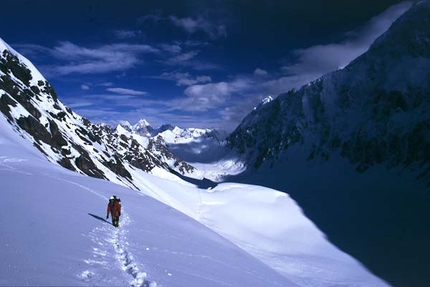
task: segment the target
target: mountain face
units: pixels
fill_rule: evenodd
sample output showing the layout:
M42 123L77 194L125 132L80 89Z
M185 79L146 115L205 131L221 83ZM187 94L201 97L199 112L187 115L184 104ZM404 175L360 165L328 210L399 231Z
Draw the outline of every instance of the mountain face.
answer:
M182 128L168 124L163 125L156 129L151 126L145 119L141 119L138 123L132 125L127 121L122 122L118 125L124 129L128 132L157 140L160 138L167 144L186 144L194 142L199 142L207 138L212 138L219 142L226 138L226 133L211 129L187 128Z
M296 91L291 91L280 95L273 101L260 105L249 114L228 138L229 146L239 151L248 167L247 172L234 180L269 186L288 192L299 204L305 212L336 245L361 261L372 271L396 286L430 286L430 277L425 267L430 254L428 225L430 226L430 54L430 1L419 1L393 23L389 30L377 39L366 53L356 59L343 69L328 74Z
M121 133L105 125L95 125L88 120L78 115L61 103L56 94L54 89L29 61L1 40L0 42L0 111L22 136L31 141L50 161L55 162L66 168L94 177L111 180L132 188L137 188L133 182L132 169L137 168L150 173L156 168L166 170L172 169L182 174L192 173L195 169L175 156L165 148L158 145L156 140L150 139L146 142L131 134ZM146 126L144 122L140 122L135 126L136 130L143 130Z
M150 124L142 118L139 122L133 125L126 121L119 124L116 129L116 133L127 137L136 139L142 146L153 153L161 162L169 163L169 167L174 169L173 173L179 170L182 175L187 175L182 178L193 178L199 180L203 179L205 173L197 170L186 162L209 162L219 160L228 151L225 147L226 132L210 129L182 128L168 124L163 125L156 129L152 128Z
M225 139L228 135L223 131L219 131L214 129L182 128L168 124L163 125L155 130L146 120L142 119L137 123L133 125L128 122L122 122L117 126L116 131L119 134L123 134L129 137L135 138L147 149L154 153L162 162L174 163L169 166L180 170L182 174L187 174L186 177L200 180L204 177L204 173L193 168L185 162L211 162L216 161L226 155L230 151L225 146Z
M200 141L203 138L208 138L210 137L219 140L220 137L222 137L222 133L212 129L182 128L168 124L163 125L155 130L146 120L142 119L137 123L133 125L126 121L121 123L120 122L120 126L129 132L135 134L156 139L160 137L168 144L180 144Z
M430 184L430 151L429 122L430 116L427 112L430 104L430 23L428 2L422 2L396 22L393 26L370 47L369 51L354 61L344 69L328 74L297 91L292 91L278 96L276 100L260 106L247 116L229 138L230 145L246 155L247 162L257 168L264 162L276 161L277 156L288 151L291 146L301 145L311 147L306 151L308 160L318 157L329 159L332 153L337 152L354 164L358 172L364 172L371 166L382 164L388 167L399 166L416 170L418 178L426 178Z

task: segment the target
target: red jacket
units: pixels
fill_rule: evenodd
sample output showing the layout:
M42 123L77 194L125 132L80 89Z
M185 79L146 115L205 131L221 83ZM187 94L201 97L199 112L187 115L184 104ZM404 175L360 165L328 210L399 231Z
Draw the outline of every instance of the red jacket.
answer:
M111 213L112 218L121 216L120 215L121 209L121 204L117 201L116 200L112 202L114 203L109 202L107 208L107 216Z

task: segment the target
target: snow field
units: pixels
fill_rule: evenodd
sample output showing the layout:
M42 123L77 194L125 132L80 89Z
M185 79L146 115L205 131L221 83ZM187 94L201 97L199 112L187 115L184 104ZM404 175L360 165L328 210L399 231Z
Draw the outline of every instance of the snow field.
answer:
M5 203L0 221L0 246L4 247L2 253L4 260L0 261L0 285L125 286L206 287L234 286L239 287L266 286L388 286L368 272L354 260L331 245L287 195L268 188L234 183L221 184L211 190L203 190L178 179L165 179L145 173L133 175L142 187L142 192L137 192L110 182L87 177L70 171L49 162L27 141L19 136L4 119L0 116L0 181L2 185L2 199ZM124 209L119 228L115 228L104 221L108 197L114 194L121 198ZM143 193L153 193L163 204Z

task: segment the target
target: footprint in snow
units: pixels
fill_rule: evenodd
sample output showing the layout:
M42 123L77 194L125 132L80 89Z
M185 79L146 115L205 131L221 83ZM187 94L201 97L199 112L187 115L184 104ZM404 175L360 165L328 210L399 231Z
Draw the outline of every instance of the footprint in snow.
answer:
M125 213L120 228L115 228L106 225L101 227L96 227L90 232L89 236L93 242L97 247L93 247L93 258L84 260L85 263L93 267L102 267L107 268L110 266L109 259L113 257L111 254L112 250L112 246L115 252L114 256L119 262L122 270L132 277L132 278L129 284L133 287L158 287L157 283L146 280L147 273L141 271L133 256L128 250L127 234L128 232L126 228L129 222L129 218ZM86 270L77 276L85 282L100 280L97 275L97 274L90 270Z

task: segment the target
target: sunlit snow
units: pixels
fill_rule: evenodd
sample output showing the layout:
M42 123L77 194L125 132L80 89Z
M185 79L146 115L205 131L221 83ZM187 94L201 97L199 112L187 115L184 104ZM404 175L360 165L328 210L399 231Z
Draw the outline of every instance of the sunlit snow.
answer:
M324 236L303 214L298 206L287 194L263 187L231 183L223 183L210 190L200 189L165 172L157 172L153 175L137 171L132 175L143 191L137 192L110 182L91 178L69 171L47 161L44 156L27 141L18 135L6 121L4 117L0 117L0 179L2 183L3 214L0 219L2 255L0 285L44 285L143 286L302 286L388 286L384 282L372 275L355 260L337 249L326 240ZM122 199L123 209L119 228L115 228L105 221L107 198L114 194Z

